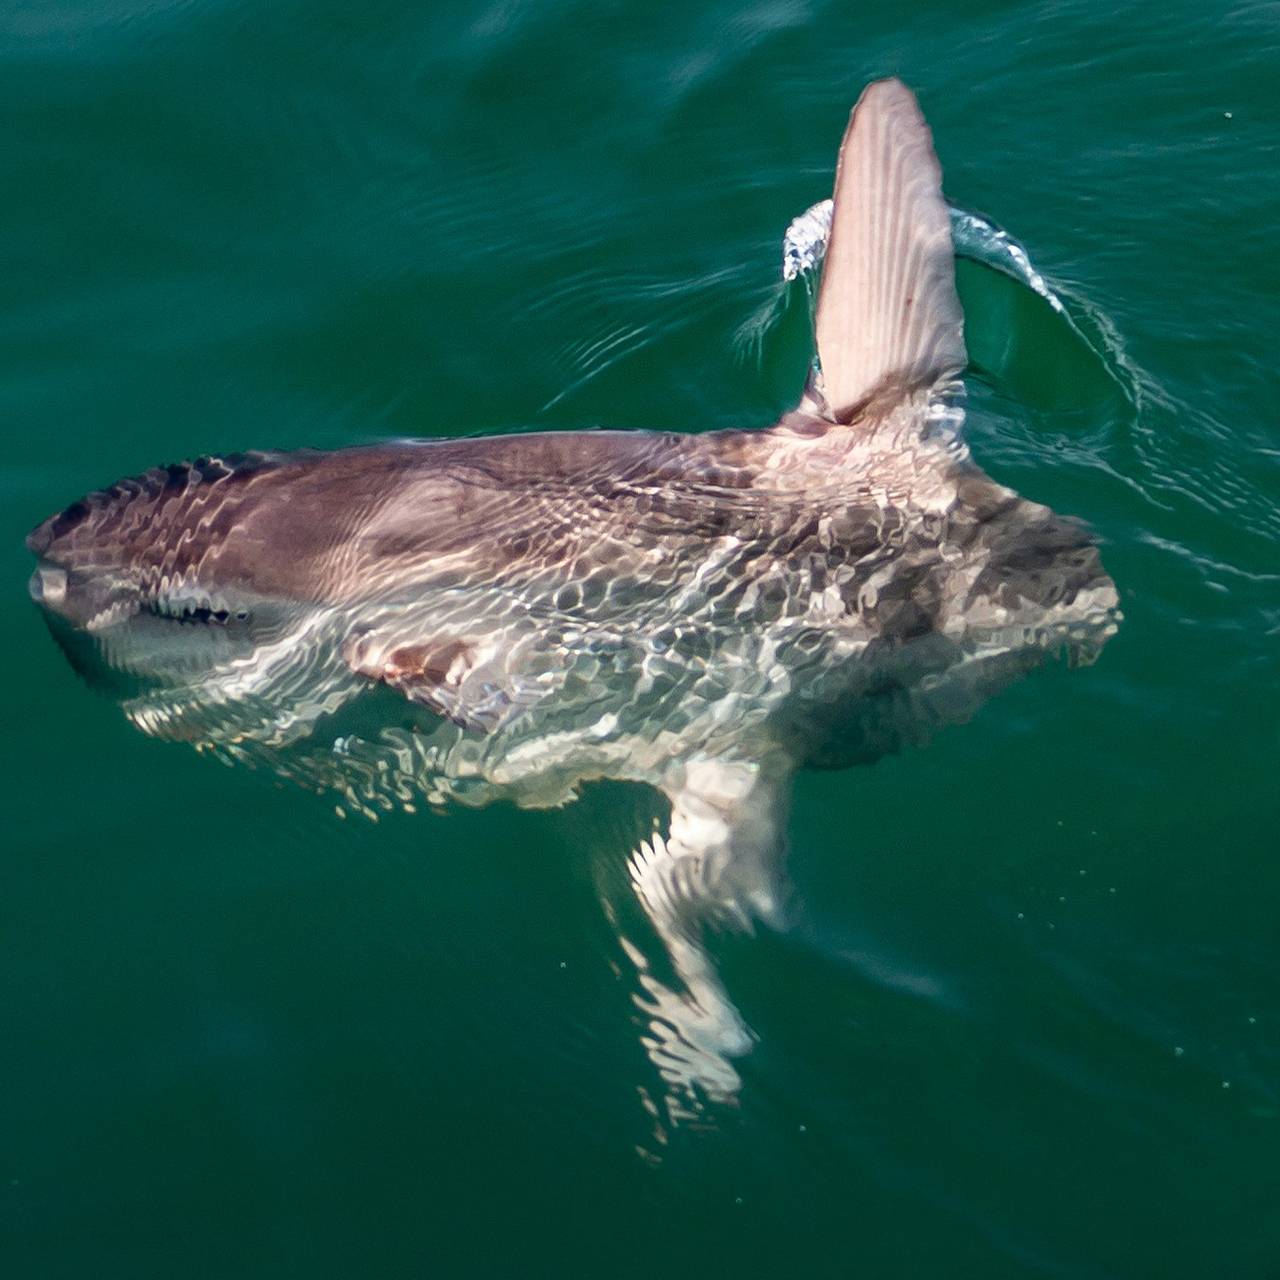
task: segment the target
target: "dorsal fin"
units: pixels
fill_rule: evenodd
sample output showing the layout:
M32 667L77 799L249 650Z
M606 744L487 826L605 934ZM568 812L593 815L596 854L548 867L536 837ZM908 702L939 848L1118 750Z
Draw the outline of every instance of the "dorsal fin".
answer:
M841 146L834 191L834 210L817 309L816 332L823 391L832 418L847 423L864 403L894 386L919 387L960 371L967 361L963 338L963 319L954 283L954 262L948 209L941 192L941 174L929 130L912 92L898 79L869 84L855 106Z

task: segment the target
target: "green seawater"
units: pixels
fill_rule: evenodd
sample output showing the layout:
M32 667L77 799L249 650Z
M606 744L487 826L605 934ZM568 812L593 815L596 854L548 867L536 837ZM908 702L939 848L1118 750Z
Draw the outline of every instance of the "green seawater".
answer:
M1280 395L1280 10L1273 2L820 4L422 3L267 0L8 0L0 9L0 339L5 831L0 859L0 1271L7 1279L472 1276L1273 1277L1280 1275ZM932 125L950 199L1009 228L1067 303L1069 324L973 263L959 270L974 354L966 434L994 477L1095 527L1126 618L1095 667L1037 672L925 747L869 767L800 777L790 822L791 925L710 942L726 987L757 1037L736 1100L673 1112L643 1044L635 967L610 916L639 931L624 858L655 809L641 790L601 785L565 811L484 810L339 821L331 801L143 736L72 674L27 598L27 528L85 491L152 464L204 452L516 429L763 426L797 399L808 353L778 286L780 236L790 218L829 193L836 140L864 82L894 72L914 85Z

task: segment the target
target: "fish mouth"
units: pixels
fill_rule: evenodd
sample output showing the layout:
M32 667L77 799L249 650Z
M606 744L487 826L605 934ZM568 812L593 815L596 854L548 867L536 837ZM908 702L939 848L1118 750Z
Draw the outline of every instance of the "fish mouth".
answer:
M229 662L245 655L273 629L270 620L237 595L205 587L187 576L163 577L153 586L112 570L89 570L42 559L29 579L29 593L71 666L90 686L118 696L156 688L174 688L200 681Z
M182 577L171 582L166 577L151 591L136 583L109 575L95 576L83 575L53 562L41 561L29 579L28 588L31 599L48 614L56 615L65 623L92 634L107 632L144 614L185 627L227 627L250 622L250 610L218 590L209 590Z
M48 565L41 565L33 573L28 583L29 593L35 603L47 609L57 610L63 606L66 599L68 583L67 571L60 566Z
M91 633L104 631L136 614L142 605L142 593L136 585L107 573L86 573L54 562L41 560L28 581L29 596L47 616L55 617L68 626Z

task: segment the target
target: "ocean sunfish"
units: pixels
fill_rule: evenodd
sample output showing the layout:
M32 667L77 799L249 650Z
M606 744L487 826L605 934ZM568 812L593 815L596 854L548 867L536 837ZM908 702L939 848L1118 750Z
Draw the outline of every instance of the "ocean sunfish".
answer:
M246 453L157 468L89 495L37 526L26 542L39 559L30 590L76 668L117 694L130 721L145 732L258 762L311 787L335 789L351 810L508 799L531 808L563 804L596 778L650 783L670 800L670 822L631 857L632 881L685 989L644 981L654 1060L674 1084L730 1093L737 1082L730 1060L751 1042L700 944L703 927L777 921L787 791L795 769L867 762L968 717L988 695L1058 651L1087 662L1117 627L1117 596L1085 528L987 478L959 438L958 378L967 363L948 216L930 133L911 92L896 79L870 84L854 108L838 159L831 227L816 310L817 366L799 406L770 428L696 434L592 431L395 442L330 452Z

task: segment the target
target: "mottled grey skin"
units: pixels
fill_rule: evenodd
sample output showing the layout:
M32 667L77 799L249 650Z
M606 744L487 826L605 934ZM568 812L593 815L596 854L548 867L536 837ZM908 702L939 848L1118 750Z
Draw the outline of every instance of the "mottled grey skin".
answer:
M867 762L968 717L986 696L1058 649L1088 661L1116 627L1116 593L1084 528L998 485L979 471L959 438L953 374L964 358L946 212L927 129L906 87L888 81L868 90L845 139L851 188L837 208L818 327L832 373L796 411L768 430L679 434L605 431L402 442L329 453L254 454L161 468L93 494L40 525L27 540L39 559L31 589L74 663L93 680L110 676L130 720L147 732L261 762L311 787L335 789L353 811L509 799L527 807L563 804L591 779L635 780L659 788L672 803L671 821L632 857L633 882L687 989L679 996L643 974L650 1052L673 1083L728 1094L737 1084L730 1061L751 1039L697 943L700 923L776 920L788 781L795 768ZM893 227L902 243L875 244L878 227Z
M1087 654L1110 624L1114 593L1086 531L985 478L947 425L926 415L922 396L901 401L885 419L853 429L797 413L768 431L701 434L559 433L393 444L328 453L266 454L159 469L92 495L36 528L27 543L41 557L32 591L49 612L96 638L109 662L153 681L127 707L151 732L176 737L286 741L375 681L391 684L483 744L485 780L540 785L573 754L564 785L628 767L608 745L626 740L626 758L644 755L643 777L696 750L721 760L782 752L796 766L877 756L927 727L900 713L868 732L853 703L896 701L976 664L1012 675L1061 642ZM151 646L130 647L130 626L171 636L180 653L194 631L208 632L234 670L167 671ZM585 750L540 752L546 768L510 770L524 743L591 729ZM241 719L245 694L267 701Z

